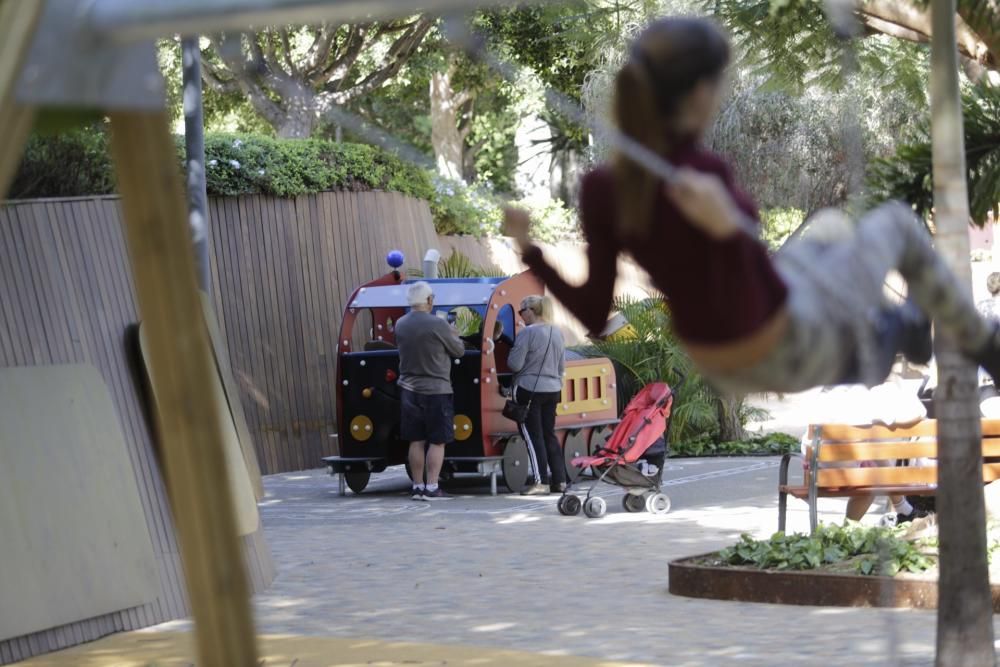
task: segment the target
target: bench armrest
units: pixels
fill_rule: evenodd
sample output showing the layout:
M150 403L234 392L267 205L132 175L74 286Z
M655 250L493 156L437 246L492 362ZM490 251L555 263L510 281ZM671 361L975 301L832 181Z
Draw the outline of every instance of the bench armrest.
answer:
M779 485L784 486L788 485L788 470L790 461L793 456L804 460L803 454L796 452L790 452L782 455L781 461L779 467Z

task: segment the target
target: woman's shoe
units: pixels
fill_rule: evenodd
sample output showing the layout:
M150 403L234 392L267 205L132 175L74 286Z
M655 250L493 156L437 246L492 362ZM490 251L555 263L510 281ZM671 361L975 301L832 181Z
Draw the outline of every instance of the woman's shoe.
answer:
M540 484L535 484L525 490L521 491L520 495L526 496L543 495L548 495L550 492L549 488L546 485L538 483Z

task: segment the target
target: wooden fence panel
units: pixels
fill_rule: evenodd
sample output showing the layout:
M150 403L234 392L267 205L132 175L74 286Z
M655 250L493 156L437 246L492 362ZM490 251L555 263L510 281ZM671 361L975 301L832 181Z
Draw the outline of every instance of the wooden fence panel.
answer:
M122 426L156 560L158 596L155 602L0 643L0 665L95 639L112 632L130 630L184 616L188 613L181 568L168 501L128 356L125 340L125 329L138 319L116 197L12 201L0 208L0 367L84 363L97 367L111 391L111 397ZM244 553L252 573L251 584L256 591L265 588L275 576L270 556L260 531L243 539Z
M398 194L377 192L327 192L284 200L255 196L211 200L210 216L216 282L213 291L241 394L264 474L318 467L321 457L335 452L335 392L337 336L346 298L356 285L372 280L388 271L384 258L391 249L403 250L409 267L418 267L425 250L438 244L427 204Z
M436 247L446 256L456 249L480 265L493 265L510 274L524 269L517 254L505 240L436 236L427 203L392 192L326 192L287 200L251 195L209 200L213 301L264 475L319 466L321 457L335 452L335 397L337 337L346 298L355 286L386 273L385 255L394 248L404 251L407 269L419 269L426 249ZM8 208L2 219L19 221L0 227L0 278L9 293L24 295L39 292L42 298L6 298L0 293L0 364L75 361L93 354L101 360L100 368L114 366L119 349L105 349L104 341L117 341L116 326L135 313L115 197L86 199L25 201ZM588 270L583 245L567 243L543 248L569 281L581 281ZM27 280L29 253L43 264L77 272L87 278L65 294L44 273ZM632 263L621 261L617 293L643 296L646 279ZM585 333L575 319L557 305L557 317L571 343L581 341ZM57 318L62 337L25 335L46 326ZM33 230L31 239L24 239L25 229ZM59 226L54 220L70 220Z

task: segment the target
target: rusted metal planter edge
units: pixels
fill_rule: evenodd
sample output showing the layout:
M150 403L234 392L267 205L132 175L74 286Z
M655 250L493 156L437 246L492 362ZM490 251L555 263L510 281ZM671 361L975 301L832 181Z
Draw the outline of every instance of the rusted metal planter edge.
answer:
M780 571L704 565L695 562L718 554L711 552L674 560L669 563L669 593L679 596L734 601L813 606L869 607L889 607L927 609L936 609L938 600L938 581L840 574L811 571ZM1000 612L1000 585L992 584L991 588L994 612Z

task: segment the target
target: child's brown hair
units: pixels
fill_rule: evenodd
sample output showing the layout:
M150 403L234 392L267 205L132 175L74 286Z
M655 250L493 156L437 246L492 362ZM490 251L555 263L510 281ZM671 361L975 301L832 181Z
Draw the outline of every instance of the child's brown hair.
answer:
M713 22L699 18L665 18L652 23L637 37L630 49L630 57L615 78L613 107L618 127L624 134L665 157L673 147L687 139L671 126L682 100L704 79L718 79L729 62L730 50L727 38ZM614 158L618 223L618 231L625 236L645 236L651 222L651 212L660 180L641 166L619 153Z

